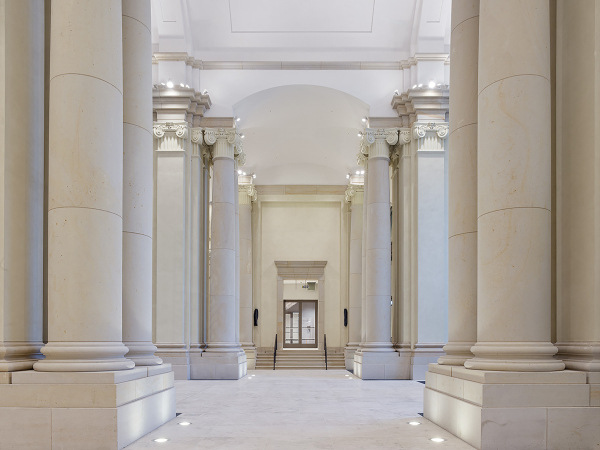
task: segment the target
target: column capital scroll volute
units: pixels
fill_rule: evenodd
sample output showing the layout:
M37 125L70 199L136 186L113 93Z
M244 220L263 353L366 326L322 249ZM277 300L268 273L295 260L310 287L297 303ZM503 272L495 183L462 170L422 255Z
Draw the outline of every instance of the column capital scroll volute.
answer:
M415 139L424 138L427 132L435 132L440 139L446 139L449 133L449 128L448 124L444 123L433 123L422 124L418 124L414 126L413 130L413 134Z
M166 132L174 132L178 138L183 138L187 137L188 133L188 123L179 123L167 122L165 123L155 123L153 126L153 133L155 137L160 138L164 137Z

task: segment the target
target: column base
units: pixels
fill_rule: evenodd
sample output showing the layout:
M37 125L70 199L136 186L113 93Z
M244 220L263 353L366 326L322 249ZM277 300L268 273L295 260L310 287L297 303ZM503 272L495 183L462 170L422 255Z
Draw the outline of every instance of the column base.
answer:
M40 350L46 358L35 363L33 368L37 371L46 372L84 372L117 371L121 370L132 369L135 364L123 356L129 351L121 342L49 342Z
M501 449L524 448L548 449L553 448L593 448L600 440L600 398L600 375L574 371L542 372L505 372L470 370L463 367L431 364L427 373L424 400L424 416L476 448L497 448Z
M243 344L242 347L246 355L247 363L247 370L254 370L256 367L257 350L255 346L251 344L247 345Z
M393 351L377 351L370 349L361 348L354 352L354 375L364 380L402 379L410 379L411 360L409 356Z
M471 347L475 346L475 342L450 342L443 347L443 351L447 354L438 358L437 363L443 365L450 365L463 366L466 361L473 358L474 356L471 351Z
M193 354L190 364L190 379L230 380L237 380L247 375L247 360L245 352L239 347L236 352L229 348L225 350L210 348L199 354Z
M571 342L567 343L557 343L556 345L559 350L557 357L561 359L564 362L567 369L591 372L600 372L600 343L596 342Z
M347 347L344 348L344 352L345 366L346 370L353 372L354 370L354 357L355 353L358 349L360 344L358 343L349 343Z
M121 371L93 372L49 372L27 371L13 373L11 384L0 384L0 429L3 445L9 448L116 448L121 449L175 417L175 397L173 373L168 363L158 366L144 367Z
M128 341L123 344L130 350L124 357L134 362L136 366L150 366L163 364L161 358L156 356L157 347L151 342L132 342Z
M176 380L190 380L190 352L186 347L179 345L157 344L158 349L154 355L162 359L163 363L170 364L175 375Z
M39 352L43 345L42 341L38 343L32 342L5 342L0 344L0 372L9 372L25 370L29 370L33 368L34 363L43 358L43 355Z
M467 369L480 370L530 372L543 372L560 371L565 368L565 364L561 361L553 358L559 349L548 342L478 342L471 350L476 357L466 361L464 365Z

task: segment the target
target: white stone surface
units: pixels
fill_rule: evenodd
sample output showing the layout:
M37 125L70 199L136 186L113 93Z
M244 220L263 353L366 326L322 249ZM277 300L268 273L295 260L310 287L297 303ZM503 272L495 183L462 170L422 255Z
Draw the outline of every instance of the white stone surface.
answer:
M19 2L3 1L0 13L0 48L0 152L0 259L2 263L0 280L0 372L29 369L40 355L39 351L42 345L43 298L44 172L44 2L28 0Z
M417 450L442 448L429 439L437 436L447 439L441 446L458 450L472 447L418 415L422 410L423 385L412 381L361 381L344 370L314 371L249 371L249 376L240 381L176 381L178 412L183 413L174 420L132 444L129 449L156 448L157 444L152 440L161 437L168 438L167 446L174 449L203 448L242 448L253 449L276 448L295 449L318 448L332 449L347 448L379 449L384 448L399 448ZM422 423L418 426L407 425L412 419ZM183 421L192 422L188 427L177 424Z

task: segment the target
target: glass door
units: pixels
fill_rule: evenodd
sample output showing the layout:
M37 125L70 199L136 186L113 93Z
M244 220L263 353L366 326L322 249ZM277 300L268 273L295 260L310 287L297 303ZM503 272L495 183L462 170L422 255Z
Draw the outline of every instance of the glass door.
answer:
M317 335L317 300L284 300L284 315L285 337L283 345L284 348L318 348Z

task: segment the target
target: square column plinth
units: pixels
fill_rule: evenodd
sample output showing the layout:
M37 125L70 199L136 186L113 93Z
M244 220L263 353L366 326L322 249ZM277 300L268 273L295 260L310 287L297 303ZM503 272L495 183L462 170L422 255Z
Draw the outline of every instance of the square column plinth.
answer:
M242 350L236 352L230 351L221 351L209 349L199 354L190 355L190 379L220 380L237 380L247 375L247 358L245 352Z
M501 449L530 448L541 449L594 448L600 441L600 374L574 371L540 372L499 372L472 370L459 366L430 364L426 377L426 386L424 398L424 416L430 420L478 449L494 448Z
M364 380L402 379L411 379L411 360L410 356L393 351L383 351L365 350L360 348L354 352L354 375Z
M2 380L7 382L0 385L0 432L3 448L16 448L111 449L121 449L175 417L175 397L173 372L168 364L154 366L138 367L128 370L108 372L45 372L31 371L15 372Z

